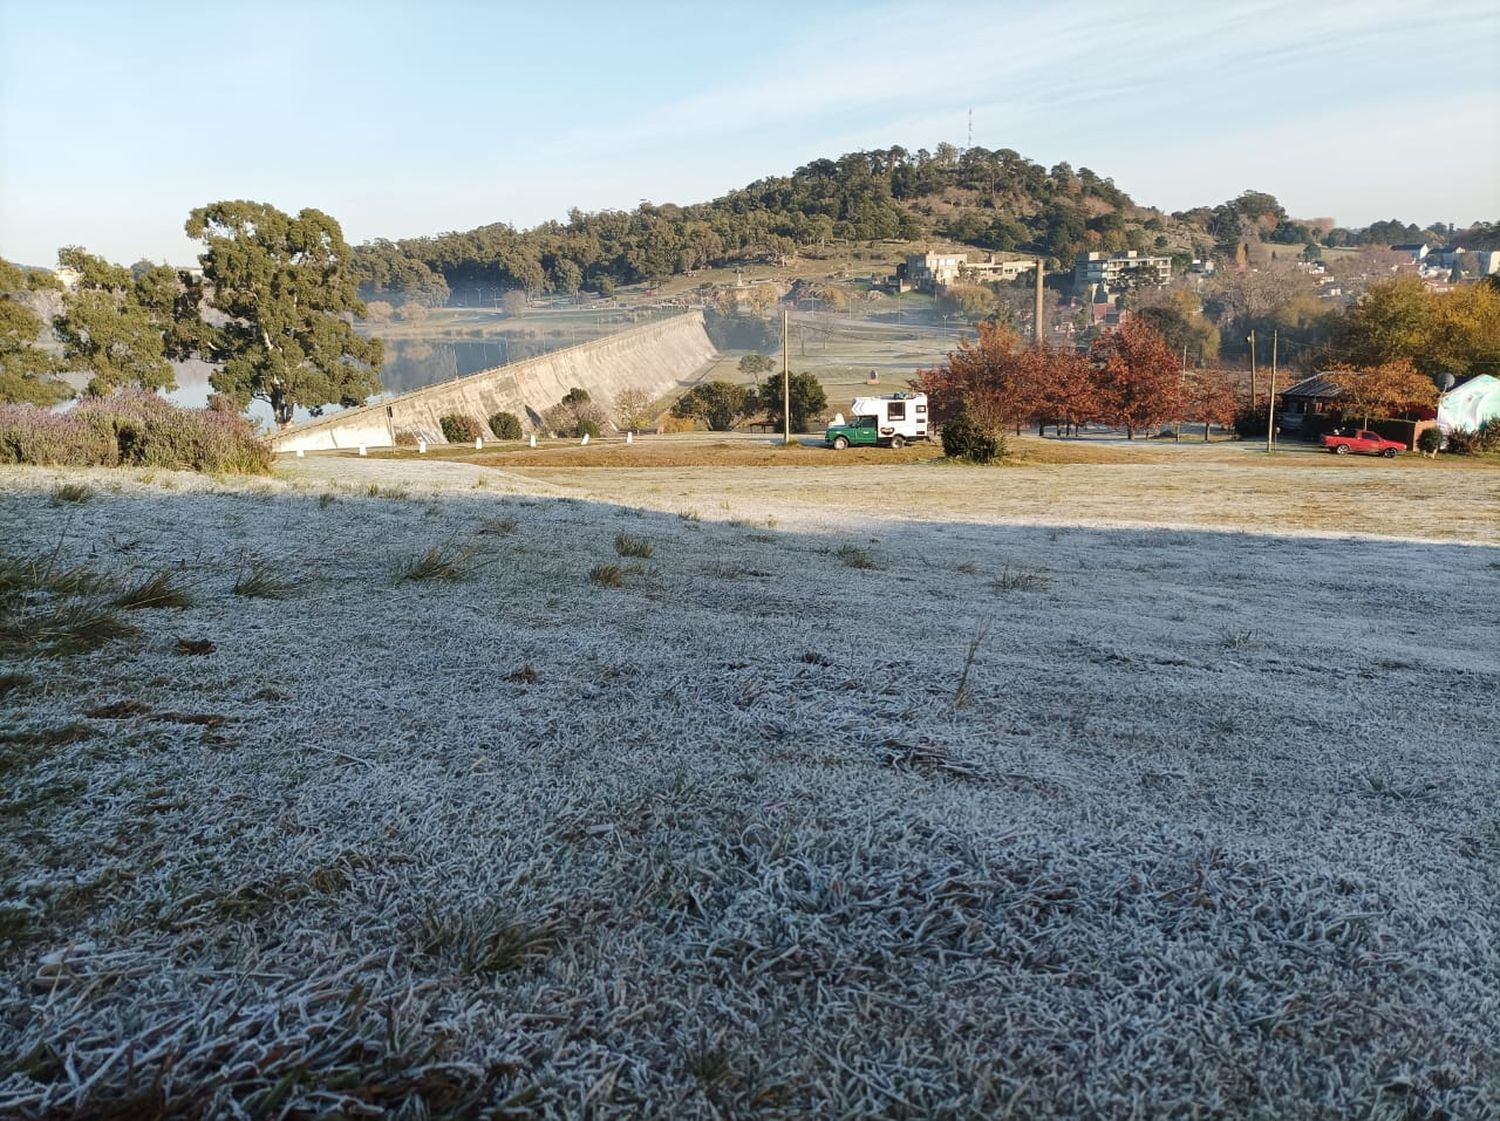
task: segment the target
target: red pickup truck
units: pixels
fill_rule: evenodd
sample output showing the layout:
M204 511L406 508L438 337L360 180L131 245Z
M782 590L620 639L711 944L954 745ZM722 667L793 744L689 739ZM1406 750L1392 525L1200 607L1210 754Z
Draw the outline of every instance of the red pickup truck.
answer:
M1345 455L1352 453L1372 454L1393 458L1399 453L1406 450L1406 445L1400 442L1386 439L1371 430L1353 430L1346 432L1336 430L1323 437L1322 444L1336 454Z

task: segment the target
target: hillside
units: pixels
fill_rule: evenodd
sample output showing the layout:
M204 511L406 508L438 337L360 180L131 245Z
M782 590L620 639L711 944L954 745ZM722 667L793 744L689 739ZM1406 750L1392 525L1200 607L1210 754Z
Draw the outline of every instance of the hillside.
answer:
M942 143L935 150L877 149L812 161L787 175L760 179L710 202L687 205L643 203L633 211L570 212L566 222L549 222L524 231L503 223L423 238L367 243L355 251L364 296L402 303L442 304L457 292L476 287L570 294L584 289L607 295L618 285L653 282L707 267L788 259L801 251L840 242L947 240L979 249L1042 255L1065 267L1080 251L1132 249L1188 257L1233 256L1245 242L1286 245L1298 252L1310 242L1333 246L1450 237L1454 230L1427 231L1395 221L1378 223L1363 232L1341 229L1330 219L1295 220L1270 193L1246 191L1231 201L1172 214L1134 201L1109 178L1062 162L1048 169L1008 149L958 148ZM1481 240L1495 237L1493 225L1474 232Z

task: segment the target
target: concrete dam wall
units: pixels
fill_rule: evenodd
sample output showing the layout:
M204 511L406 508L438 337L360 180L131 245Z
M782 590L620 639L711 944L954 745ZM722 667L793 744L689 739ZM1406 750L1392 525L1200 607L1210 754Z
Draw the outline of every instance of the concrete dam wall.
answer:
M504 366L489 369L289 427L270 438L274 450L282 452L394 446L397 434L411 433L435 444L444 442L438 419L453 412L469 415L484 425L490 416L503 410L516 414L529 429L573 387L582 387L605 407L624 388L642 388L657 398L694 383L718 353L705 331L702 313L695 311Z

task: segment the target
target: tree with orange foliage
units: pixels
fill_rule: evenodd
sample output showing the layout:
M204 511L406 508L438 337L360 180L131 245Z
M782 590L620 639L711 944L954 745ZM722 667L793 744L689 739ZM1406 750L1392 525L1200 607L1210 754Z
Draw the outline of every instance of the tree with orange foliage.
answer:
M1117 328L1095 340L1091 349L1100 420L1125 428L1129 440L1138 431L1179 417L1182 409L1182 376L1179 360L1161 334L1136 317L1129 317Z
M1093 368L1087 357L1072 349L1046 348L1030 353L1029 357L1037 365L1034 380L1037 391L1032 419L1037 423L1039 436L1048 424L1057 425L1059 437L1066 426L1072 430L1097 418L1098 409Z
M1037 365L1016 333L1008 327L991 322L981 322L976 339L961 338L958 349L949 353L947 364L933 369L919 370L911 388L927 394L932 419L940 424L965 411L992 433L1021 425L1032 417L1037 401Z
M1215 424L1225 428L1233 424L1238 408L1238 401L1233 383L1223 371L1202 369L1188 372L1184 382L1184 418L1200 422L1204 424L1204 442L1208 441L1210 427Z
M1344 410L1362 416L1362 426L1368 426L1370 416L1389 416L1416 409L1435 406L1439 393L1431 378L1417 370L1411 361L1402 359L1371 366L1332 370L1327 375L1340 389L1339 404Z

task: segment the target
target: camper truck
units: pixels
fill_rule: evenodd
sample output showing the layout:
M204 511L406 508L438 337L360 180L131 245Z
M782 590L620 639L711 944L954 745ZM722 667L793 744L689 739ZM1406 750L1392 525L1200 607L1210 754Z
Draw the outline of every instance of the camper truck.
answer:
M837 418L826 430L825 444L839 450L852 446L885 446L900 448L910 440L929 440L928 407L926 394L897 393L889 395L855 398L850 407L850 417L847 421Z

